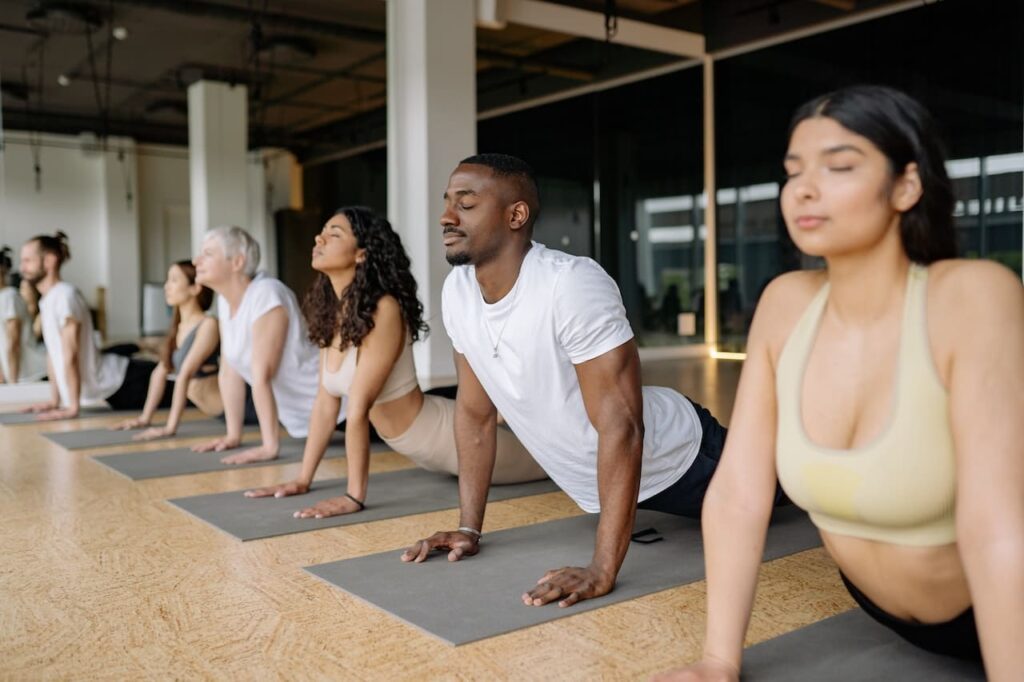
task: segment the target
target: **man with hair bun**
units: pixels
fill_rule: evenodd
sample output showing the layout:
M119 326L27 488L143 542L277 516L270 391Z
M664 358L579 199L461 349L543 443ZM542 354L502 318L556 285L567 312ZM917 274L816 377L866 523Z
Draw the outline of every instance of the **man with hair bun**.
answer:
M149 375L156 364L151 361L133 359L110 353L101 353L96 346L90 309L80 291L71 284L61 279L60 269L71 256L66 233L58 231L55 235L38 235L22 245L20 256L20 270L23 277L36 287L41 297L39 303L51 390L51 400L28 407L25 411L37 413L40 420L72 418L78 416L82 404L104 401L115 409L141 409L145 401Z

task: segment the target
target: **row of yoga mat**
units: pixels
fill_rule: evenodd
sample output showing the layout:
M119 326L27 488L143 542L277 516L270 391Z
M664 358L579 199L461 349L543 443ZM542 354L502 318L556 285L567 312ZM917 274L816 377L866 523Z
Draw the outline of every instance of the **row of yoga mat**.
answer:
M586 565L591 557L598 516L585 515L489 533L480 555L453 564L439 557L419 565L400 562L401 549L307 567L305 571L453 646L461 645L704 579L704 561L699 522L643 509L637 516L638 541L632 543L612 594L567 608L522 606L520 595L536 577L557 566ZM744 678L758 680L982 680L984 672L977 666L925 653L906 643L856 609L749 648L744 655ZM457 508L459 487L453 477L413 468L371 475L372 503L362 513L321 519L294 519L292 511L344 493L345 479L319 480L308 494L296 497L251 499L236 491L171 499L170 503L217 529L243 541ZM187 447L95 456L96 461L134 480L239 468L219 463L222 453L192 453ZM802 511L791 507L777 510L770 527L763 560L770 560L820 546L820 536ZM93 429L40 434L70 450L129 444L132 433ZM491 487L489 501L505 500L557 491L555 484L546 481ZM177 437L212 435L222 432L223 423L211 419L183 422ZM242 466L265 466L301 460L303 440L284 439L279 459ZM324 457L343 457L343 445L333 442Z

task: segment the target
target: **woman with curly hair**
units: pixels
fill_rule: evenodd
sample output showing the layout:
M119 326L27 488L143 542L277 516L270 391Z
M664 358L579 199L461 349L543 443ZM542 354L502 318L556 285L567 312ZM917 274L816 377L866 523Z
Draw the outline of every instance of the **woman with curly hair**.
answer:
M300 477L291 482L246 492L247 497L281 497L307 493L334 427L333 417L343 396L347 396L346 451L348 466L347 490L344 496L328 499L295 513L298 518L322 518L361 511L365 506L368 483L370 424L390 447L425 469L457 474L457 457L453 429L454 401L450 398L423 393L418 385L411 346L427 330L410 265L400 239L387 221L362 206L339 209L316 237L311 266L319 273L306 299L304 309L311 340L320 347L320 387L310 420L309 433ZM538 480L547 476L509 430L501 427L492 481L499 484Z
M141 414L137 417L125 420L114 426L118 431L150 426L155 412L160 407L170 405L170 412L164 425L152 427L134 436L133 440L147 440L174 436L188 400L206 414L217 417L224 412L217 383L219 351L219 334L217 320L207 312L212 305L214 291L196 282L196 269L190 260L183 260L170 265L164 286L165 300L174 310L172 322L161 351L160 360L150 375L148 394ZM166 400L168 387L171 391L170 401Z

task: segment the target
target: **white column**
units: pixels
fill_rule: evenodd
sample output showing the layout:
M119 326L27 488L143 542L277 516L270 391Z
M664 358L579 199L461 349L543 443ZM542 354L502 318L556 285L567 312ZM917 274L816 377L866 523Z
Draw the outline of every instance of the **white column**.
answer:
M245 86L209 81L199 81L188 87L191 227L192 253L197 252L206 229L219 225L236 225L248 229L248 171L246 163L247 143L247 92Z
M245 227L261 245L261 263L260 268L272 276L277 276L277 245L274 213L279 210L288 208L301 209L301 172L301 168L293 154L283 149L265 148L248 153L248 221ZM295 174L298 173L299 193L296 201L295 186ZM301 298L305 292L297 291L297 295Z
M444 258L439 222L443 207L442 195L449 175L460 160L476 152L475 43L475 0L428 0L411 0L388 0L387 49L388 71L388 214L410 257L431 335L414 349L418 374L425 387L454 381L451 343L444 330L440 307L441 288L450 268Z
M140 229L138 202L138 181L135 141L128 139L110 138L100 160L102 190L102 231L101 271L106 293L105 308L107 341L134 340L140 334L141 278Z

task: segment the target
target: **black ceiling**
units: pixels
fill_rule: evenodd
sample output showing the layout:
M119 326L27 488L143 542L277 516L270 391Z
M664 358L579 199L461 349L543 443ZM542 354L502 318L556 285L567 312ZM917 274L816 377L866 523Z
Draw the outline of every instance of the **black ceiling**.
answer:
M3 87L4 128L75 134L82 132L130 136L145 142L187 143L186 87L201 77L248 85L250 100L250 143L254 146L284 146L302 155L346 148L380 131L386 99L385 2L375 0L0 0L0 77ZM597 81L678 59L671 56L512 25L501 31L477 30L478 103L484 109ZM721 47L857 11L893 0L616 0L619 15L706 34L711 47ZM562 4L603 12L607 0L557 0Z

